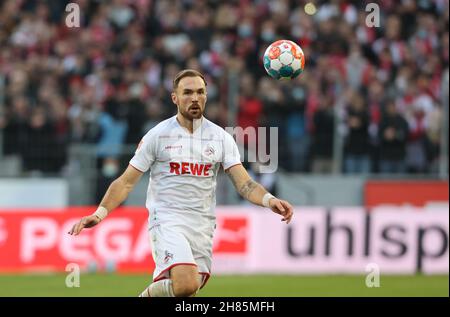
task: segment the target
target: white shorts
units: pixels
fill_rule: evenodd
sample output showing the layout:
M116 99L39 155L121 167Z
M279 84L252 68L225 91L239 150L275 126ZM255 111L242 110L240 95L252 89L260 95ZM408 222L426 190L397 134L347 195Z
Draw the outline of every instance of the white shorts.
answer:
M210 275L212 260L212 249L213 231L205 232L197 231L195 227L178 224L159 223L150 228L150 237L152 249L152 253L155 264L155 269L153 275L153 281L157 281L165 278L169 278L170 269L177 265L192 265L197 266L199 274L202 274L203 278L201 288L205 285Z

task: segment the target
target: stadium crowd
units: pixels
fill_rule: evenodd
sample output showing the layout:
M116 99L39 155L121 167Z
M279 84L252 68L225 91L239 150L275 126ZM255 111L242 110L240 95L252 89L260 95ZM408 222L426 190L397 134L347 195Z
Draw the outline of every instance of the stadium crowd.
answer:
M206 117L224 127L228 125L228 75L233 72L239 77L239 93L236 125L243 127L279 127L279 166L288 171L326 173L331 171L335 132L344 138L344 155L342 171L348 173L434 173L437 167L443 106L441 100L443 73L448 69L449 51L449 6L446 0L399 1L379 0L381 19L379 27L366 26L366 1L314 1L318 11L313 15L305 14L304 7L308 1L266 0L223 1L217 0L179 0L157 1L148 0L72 1L80 5L80 28L67 28L65 7L68 1L6 0L0 2L0 126L3 136L3 155L20 155L25 170L59 173L66 164L68 146L77 143L96 144L104 173L112 173L122 144L137 144L143 135L160 121L174 114L176 109L170 98L173 76L182 68L195 68L206 74L208 85ZM261 58L266 46L280 38L290 39L300 44L306 56L306 69L299 78L288 82L277 82L265 74Z

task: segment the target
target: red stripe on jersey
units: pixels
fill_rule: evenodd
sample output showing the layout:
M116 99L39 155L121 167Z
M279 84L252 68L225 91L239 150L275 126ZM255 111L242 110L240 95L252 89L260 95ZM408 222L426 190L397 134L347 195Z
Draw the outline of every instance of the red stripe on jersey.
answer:
M128 165L134 168L134 169L142 173L145 173L131 164Z

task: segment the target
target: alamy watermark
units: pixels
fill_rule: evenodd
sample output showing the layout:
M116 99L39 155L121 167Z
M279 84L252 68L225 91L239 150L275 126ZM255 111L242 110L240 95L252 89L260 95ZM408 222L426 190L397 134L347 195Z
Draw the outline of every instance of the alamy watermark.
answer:
M275 173L278 167L278 127L270 127L269 131L264 127L248 127L244 129L241 127L225 127L225 131L227 132L232 136L243 141L246 136L248 141L246 154L243 148L239 148L241 160L245 160L250 163L259 163L256 167L258 173ZM269 134L270 138L268 141L268 135Z
M365 281L366 287L371 288L376 288L380 287L380 269L378 264L374 263L370 263L366 265L365 271L369 273L366 276Z
M222 150L218 152L217 145L213 140L213 136L209 135L207 131L203 132L192 140L194 149L201 149L201 151L194 151L190 153L190 158L195 161L203 161L206 155L207 159L213 158L218 161L227 160L226 156L236 156L238 151L241 162L256 163L253 167L254 171L258 173L275 173L278 167L278 152L279 148L278 143L278 137L279 135L277 127L249 127L245 128L239 127L225 127L226 132L241 145L245 143L247 148L241 146L237 148L230 142L225 139L221 145ZM171 148L178 147L179 151L168 152L174 158L178 157L182 149L182 145L172 145ZM197 119L193 119L193 129L195 130L201 126L203 120ZM179 139L181 135L170 135L169 138ZM217 153L224 152L219 156Z
M374 3L368 3L365 8L365 11L370 13L366 16L365 22L367 27L373 28L374 27L380 27L380 9L378 4Z
M75 288L73 287L79 288L80 286L80 268L78 264L74 263L69 263L68 265L67 263L65 270L67 272L71 272L66 276L65 283L66 287L71 288Z
M78 4L74 3L68 3L65 9L66 12L68 12L65 21L66 26L70 28L76 28L80 27L80 8Z

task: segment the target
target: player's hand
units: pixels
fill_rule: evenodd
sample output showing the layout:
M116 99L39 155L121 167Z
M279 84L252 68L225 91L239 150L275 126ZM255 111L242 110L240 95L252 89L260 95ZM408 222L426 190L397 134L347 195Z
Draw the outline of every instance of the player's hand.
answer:
M68 233L71 235L77 235L85 228L90 228L96 225L101 221L98 217L94 215L89 215L91 216L84 217L72 227L72 228Z
M287 225L291 220L293 215L293 207L287 201L276 198L272 198L269 202L269 206L273 212L274 212L283 216L282 221L286 221Z

